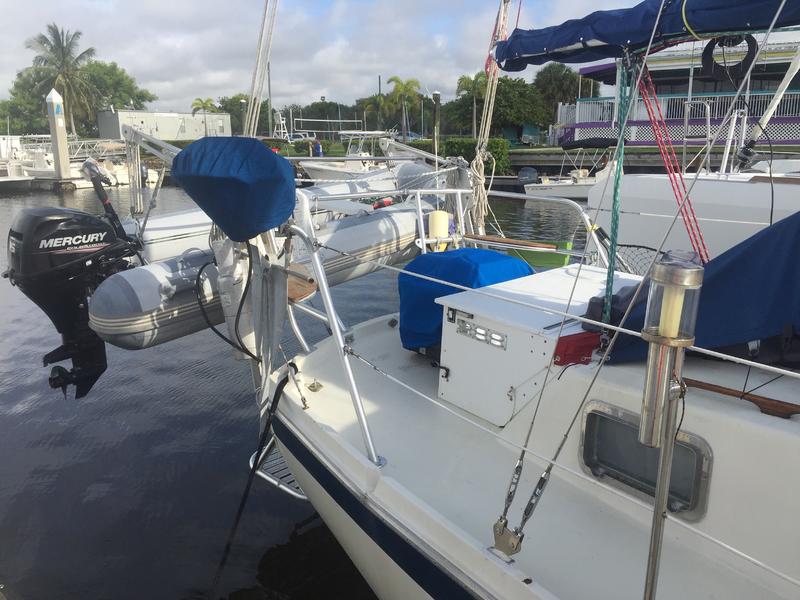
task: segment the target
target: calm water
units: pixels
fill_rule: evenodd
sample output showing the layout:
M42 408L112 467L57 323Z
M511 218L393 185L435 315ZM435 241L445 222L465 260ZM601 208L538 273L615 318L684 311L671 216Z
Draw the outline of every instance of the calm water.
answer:
M208 331L135 353L108 346L108 369L88 396L78 401L49 388L40 357L60 344L60 337L41 310L3 279L0 286L0 485L0 592L10 600L57 599L199 598L207 594L247 477L247 461L257 443L258 421L246 365L233 359L227 346ZM372 593L310 505L290 499L263 482L255 482L217 596L234 599L373 598ZM525 208L517 201L498 200L492 204L505 233L526 239L561 240L575 229L575 218L546 208ZM345 322L354 322L396 310L394 275L381 272L334 289ZM28 206L61 206L101 212L91 189L62 197L42 192L0 198L0 270L7 268L5 234L16 211ZM179 189L164 188L158 212L165 212L193 206ZM121 215L126 213L127 189L111 194Z

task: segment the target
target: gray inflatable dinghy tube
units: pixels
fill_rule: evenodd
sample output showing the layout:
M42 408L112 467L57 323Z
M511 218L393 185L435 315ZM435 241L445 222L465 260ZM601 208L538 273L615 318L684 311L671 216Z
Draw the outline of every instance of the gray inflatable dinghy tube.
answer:
M195 290L195 283L199 269L214 258L211 250L194 250L178 257L120 272L106 279L97 289L90 299L89 325L104 341L119 347L132 350L143 349L176 339L205 329L207 325L198 305ZM220 325L224 320L216 285L217 275L216 267L211 263L204 271L202 282L202 295L206 312L211 324Z

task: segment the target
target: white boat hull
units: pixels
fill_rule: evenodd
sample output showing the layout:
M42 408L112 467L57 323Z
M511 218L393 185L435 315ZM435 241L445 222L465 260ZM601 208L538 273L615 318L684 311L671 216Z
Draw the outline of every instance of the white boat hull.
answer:
M400 600L432 597L407 573L401 568L343 507L310 472L286 444L277 438L279 448L296 479L321 517L377 596L385 600ZM387 527L374 516L371 525L374 528ZM355 507L361 501L356 497L351 495L351 506ZM362 505L361 509L365 514L370 510Z
M307 161L300 161L299 165L312 180L324 181L328 180L333 181L356 179L362 177L366 174L376 171L379 167L372 166L372 169L365 161L348 161L336 162L316 161L311 160Z
M575 183L571 182L543 184L526 184L524 187L525 193L532 196L555 197L581 201L586 201L590 190L595 185L594 181L587 183Z
M771 211L775 222L794 213L799 209L800 177L777 177L770 186L769 177L763 174L715 175L700 175L691 191L690 198L711 257L715 257L769 225ZM620 243L658 248L679 207L667 175L624 175L621 185ZM591 191L588 201L589 211L592 216L600 205L597 223L608 231L611 218L612 179L607 186L597 186ZM683 220L678 218L663 249L690 249L691 245ZM691 184L693 176L688 175L687 186Z

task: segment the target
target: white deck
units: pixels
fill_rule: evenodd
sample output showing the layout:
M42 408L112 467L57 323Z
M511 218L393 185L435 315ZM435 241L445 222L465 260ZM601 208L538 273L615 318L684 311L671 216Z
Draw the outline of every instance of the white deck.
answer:
M562 598L641 598L652 511L586 479L556 469L541 503L527 527L523 551L514 557L519 571L505 570L485 549L493 544L491 525L498 517L518 450L387 379L356 360L353 365L378 453L388 460L380 472L365 463L362 439L334 346L328 339L307 357L296 359L304 385L315 379L323 386L317 393L303 390L311 408L302 411L292 385L278 413L307 439L342 478L365 495L366 502L384 511L473 579L504 597L533 597L537 584ZM785 420L760 414L755 407L743 401L691 390L687 398L683 430L702 436L711 446L714 458L706 516L692 525L796 578L800 578L800 526L795 516L800 483L800 419ZM797 598L800 590L672 522L667 524L659 590L660 598ZM353 348L383 369L432 398L437 396L438 371L426 358L401 349L398 331L386 316L355 328ZM594 365L569 367L559 380L551 380L543 400L531 446L543 455L552 455L586 388ZM590 397L638 412L642 385L642 365L608 366ZM741 385L746 369L691 359L686 374L735 387ZM543 463L530 457L509 520L514 526L541 471ZM530 401L504 429L480 423L507 440L522 443L535 403ZM559 462L580 473L580 422L573 430ZM759 390L760 394L784 400L797 399L797 386L784 378ZM534 287L548 280L544 274L520 280L507 288ZM533 578L532 586L521 583L520 571ZM575 297L584 303L593 283ZM512 309L499 319L516 320ZM491 370L474 377L492 377ZM634 494L621 494L636 501Z

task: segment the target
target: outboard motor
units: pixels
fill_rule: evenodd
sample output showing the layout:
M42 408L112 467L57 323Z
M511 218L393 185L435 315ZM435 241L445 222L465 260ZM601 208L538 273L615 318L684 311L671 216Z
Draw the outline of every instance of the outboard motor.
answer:
M126 260L138 252L138 242L127 237L102 185L102 175L99 170L92 173L92 181L105 209L107 220L77 210L52 207L27 208L17 214L9 231L8 244L9 269L2 274L44 311L62 336L62 345L45 355L43 359L44 366L70 359L74 368L68 370L60 366L53 367L49 380L51 387L66 390L68 385L76 385L76 398L84 397L107 367L104 342L88 327L88 297L105 278L132 265Z

